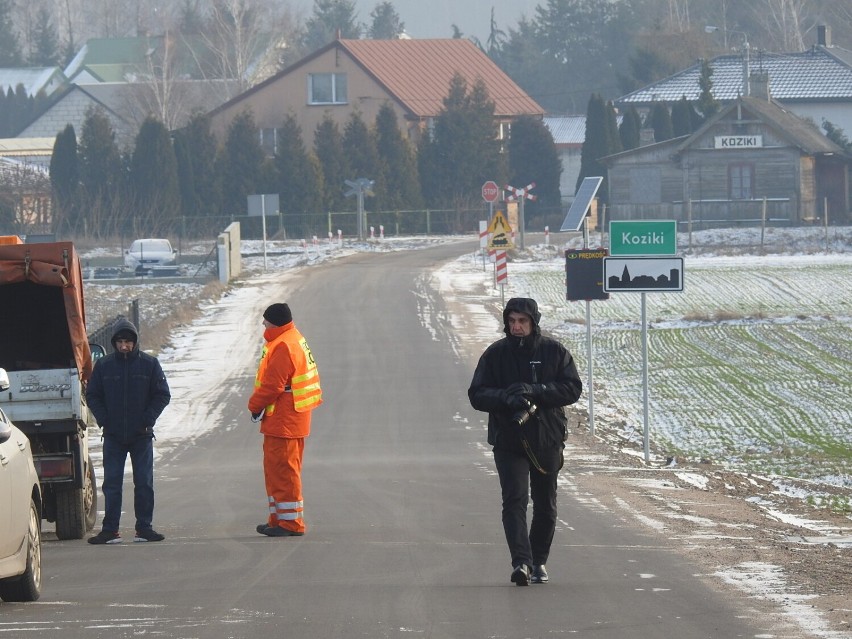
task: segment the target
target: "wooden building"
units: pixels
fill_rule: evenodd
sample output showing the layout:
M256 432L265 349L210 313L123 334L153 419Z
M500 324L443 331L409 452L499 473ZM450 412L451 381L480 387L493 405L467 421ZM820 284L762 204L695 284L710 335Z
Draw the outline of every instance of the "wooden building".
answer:
M763 89L752 90L752 97L741 97L730 103L693 134L642 147L603 158L609 170L609 219L674 219L680 221L725 223L754 222L762 219L797 224L823 218L827 209L830 223L850 222L849 168L852 158L824 135L814 124L795 115L769 98L767 78L758 76L757 86L763 81Z

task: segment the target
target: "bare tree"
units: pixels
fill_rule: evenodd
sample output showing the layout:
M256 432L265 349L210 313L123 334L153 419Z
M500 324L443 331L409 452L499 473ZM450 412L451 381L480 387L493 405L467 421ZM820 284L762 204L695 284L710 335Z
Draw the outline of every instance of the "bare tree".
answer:
M690 0L668 0L668 25L670 29L676 32L680 32L687 31L690 27L690 21L689 10Z
M814 0L763 0L760 7L755 9L756 18L766 31L770 40L784 51L801 51L805 49L803 33L808 30L803 20L814 11Z
M0 163L0 206L12 212L14 225L18 232L23 234L35 232L46 233L53 230L50 176L44 169L30 164L4 159Z

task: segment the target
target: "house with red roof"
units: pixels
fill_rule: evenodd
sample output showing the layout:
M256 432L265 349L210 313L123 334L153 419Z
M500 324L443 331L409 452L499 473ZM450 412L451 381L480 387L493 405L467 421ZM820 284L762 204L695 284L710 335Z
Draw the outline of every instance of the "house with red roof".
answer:
M293 114L302 129L306 145L311 147L316 126L328 115L343 129L353 112L359 112L366 123L373 124L381 106L386 103L392 105L404 135L415 143L441 111L454 74L459 73L471 87L478 79L482 80L495 107L495 134L507 134L506 125L520 115L544 116L544 109L531 98L473 43L465 39L429 39L363 40L337 39L210 112L212 130L222 138L233 118L248 109L261 132L263 146L270 151L274 150L275 129L281 125L286 114Z

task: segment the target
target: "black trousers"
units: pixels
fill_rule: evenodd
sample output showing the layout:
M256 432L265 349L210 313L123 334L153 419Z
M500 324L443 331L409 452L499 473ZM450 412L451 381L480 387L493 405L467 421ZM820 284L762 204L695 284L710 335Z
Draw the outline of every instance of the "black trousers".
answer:
M502 492L502 521L513 567L521 565L541 565L547 562L554 533L557 515L557 472L543 474L534 467L525 453L494 448L493 452ZM527 528L527 507L531 496L533 504L532 524ZM546 453L558 460L562 454L561 448ZM551 463L546 466L555 468L560 465ZM538 459L544 464L544 459Z

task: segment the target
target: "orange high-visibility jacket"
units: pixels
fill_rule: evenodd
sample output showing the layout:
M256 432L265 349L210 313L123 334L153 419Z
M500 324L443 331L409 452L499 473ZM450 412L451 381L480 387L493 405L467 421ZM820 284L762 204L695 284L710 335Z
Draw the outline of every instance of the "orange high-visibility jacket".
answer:
M252 414L265 410L265 414L261 422L260 432L266 435L285 438L297 438L306 437L310 434L311 411L322 402L319 374L314 359L305 339L295 327L294 322L278 327L268 327L264 333L265 342L255 381L255 389L247 405Z

